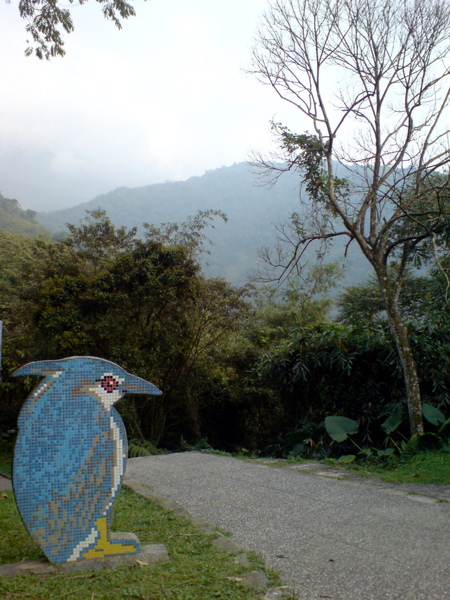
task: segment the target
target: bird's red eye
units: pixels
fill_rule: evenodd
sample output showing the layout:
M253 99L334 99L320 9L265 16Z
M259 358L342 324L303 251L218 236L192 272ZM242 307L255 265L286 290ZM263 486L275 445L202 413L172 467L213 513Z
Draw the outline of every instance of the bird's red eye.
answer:
M111 393L118 387L119 383L115 377L111 375L104 375L100 380L102 388L108 393Z

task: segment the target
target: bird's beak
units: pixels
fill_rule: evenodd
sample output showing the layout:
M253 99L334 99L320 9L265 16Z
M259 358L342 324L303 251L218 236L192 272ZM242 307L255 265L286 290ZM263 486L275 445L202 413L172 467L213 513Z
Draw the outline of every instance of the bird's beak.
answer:
M151 383L137 376L127 374L126 378L122 385L123 393L143 394L160 395L163 394L158 388Z

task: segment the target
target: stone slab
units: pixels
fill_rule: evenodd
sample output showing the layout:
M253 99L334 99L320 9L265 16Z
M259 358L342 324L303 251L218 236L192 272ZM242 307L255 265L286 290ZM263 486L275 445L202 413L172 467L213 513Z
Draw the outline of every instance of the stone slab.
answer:
M11 479L7 476L3 474L0 474L0 491L11 491L12 489L12 483Z
M36 561L30 561L8 564L0 566L0 577L5 576L13 576L26 573L35 573L44 575L61 571L71 572L92 569L96 570L105 568L112 569L120 566L127 565L131 566L138 565L144 567L164 563L169 561L169 556L166 547L162 544L150 544L141 547L141 552L134 554L127 554L105 557L100 559L77 561L56 566L44 559ZM128 539L130 534L126 534Z
M266 590L268 586L268 581L267 577L263 571L255 570L250 572L243 575L243 582L246 586L261 590Z
M218 537L212 541L212 544L226 552L231 554L236 553L242 553L242 547L235 542L231 539L226 537Z

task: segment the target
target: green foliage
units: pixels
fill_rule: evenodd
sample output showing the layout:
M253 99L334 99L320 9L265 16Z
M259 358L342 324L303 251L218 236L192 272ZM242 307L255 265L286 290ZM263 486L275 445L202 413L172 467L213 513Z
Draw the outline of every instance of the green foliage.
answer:
M51 232L36 221L37 212L30 210L21 210L18 200L5 198L0 192L0 229L1 237L3 237L3 232L7 232L18 235L29 236L49 236Z
M358 434L359 426L358 422L348 418L339 416L329 416L325 418L325 427L329 436L336 442L343 442L348 439L349 439L354 446L358 449L360 454L366 457L371 456L373 453L372 449L368 448L362 448L349 436ZM357 458L356 455L344 455L339 458L339 462L346 464L350 464Z
M6 441L3 435L0 438L0 472L7 475L11 475L12 467L12 457L13 447L9 443L10 440L7 437Z
M129 230L124 226L116 228L111 221L104 210L100 209L86 211L87 215L78 226L71 224L66 224L71 235L62 241L69 247L74 248L80 253L82 253L83 261L92 265L93 270L98 270L108 262L115 258L125 251L130 251L134 248L134 243L137 232L137 226Z
M443 279L439 279L436 274L415 276L410 269L404 275L400 293L399 304L406 323L421 326L432 322L434 313L438 311L442 319L442 307L445 302L445 285ZM382 298L377 279L372 276L365 282L355 286L348 286L339 297L337 302L338 310L338 320L346 324L356 327L382 327L388 325L385 303ZM394 280L397 275L397 267L394 265L389 272L390 279Z
M7 232L0 232L0 302L5 305L9 300L10 293L19 285L22 274L22 268L23 264L32 259L33 249L35 242L30 238Z
M334 441L341 442L345 441L349 435L352 435L358 433L358 423L351 419L345 417L333 416L329 416L325 418L325 427L327 432Z
M251 301L254 308L249 326L253 332L251 340L259 346L267 348L286 339L296 329L326 320L332 301L327 297L326 293L335 286L341 271L337 264L331 263L326 265L315 265L304 272L301 280L292 278L287 286L283 288L275 288L267 285L251 291Z
M401 455L411 457L419 453L428 451L429 450L440 450L444 448L443 440L436 434L431 432L427 432L421 435L414 434L408 442L403 442L401 448Z
M398 404L394 406L392 412L388 417L381 425L381 429L388 435L389 435L398 429L402 423L404 418L404 412L402 404Z
M134 458L159 454L159 452L155 445L149 441L136 439L134 438L129 441L128 448L128 454L129 458Z
M358 329L336 324L320 323L300 328L288 335L282 343L259 357L252 375L262 384L274 387L280 395L281 418L278 423L282 434L275 453L288 455L290 442L297 443L302 438L308 441L300 449L300 456L329 455L335 453L343 454L355 444L361 453L375 447L381 451L385 448L399 449L403 439L408 435L405 416L405 395L401 370L391 335L384 327ZM440 424L446 432L450 429L437 405L445 406L449 405L447 354L435 346L443 331L411 329L411 337L417 352L424 393L433 409L425 407L424 416L440 415ZM349 431L339 426L339 420L343 415L351 419L352 437L348 437ZM339 446L331 446L324 435L323 422L334 440L342 442ZM442 437L439 431L430 432L430 441L434 434Z
M424 417L433 425L438 426L444 424L446 420L444 414L438 409L426 403L422 403L422 409Z
M5 383L0 390L3 408L9 404L8 426L12 426L26 394L16 381L8 377L19 365L32 360L56 358L73 355L92 355L106 358L155 383L165 393L162 398L128 398L119 406L132 437L175 447L182 435L194 442L201 438L201 412L204 405L211 405L210 389L217 369L217 343L237 330L245 306L240 292L223 280L205 279L192 255L191 240L203 225L196 220L184 228L187 245L166 245L149 237L145 241L136 239L136 229L115 228L103 211L92 211L79 227L70 226L71 238L55 243L40 241L35 243L29 261L19 260L16 285L5 294L5 301L0 314L7 320L5 350ZM7 402L8 390L15 399Z
M323 205L334 215L335 211L329 199L330 186L333 185L333 193L338 194L344 199L349 193L351 185L348 180L334 176L330 179L326 165L326 160L330 153L330 144L317 135L308 133L302 134L296 134L280 123L272 121L271 128L279 140L280 146L288 160L291 167L295 165L300 171L305 189L310 199L314 202L319 202Z
M204 253L210 254L210 251L205 249L206 244L213 244L203 232L204 228L210 227L215 228L214 219L219 217L225 224L229 220L221 210L200 210L194 215L187 218L185 222L173 222L165 223L158 227L152 224L144 223L146 239L160 242L167 245L178 245L188 249L190 257L199 259L200 255Z
M439 428L438 433L438 434L447 444L450 443L450 418L446 420L445 420Z
M410 456L406 455L402 455L399 457L394 457L382 465L366 463L362 466L366 471L370 471L381 476L384 480L392 482L432 484L450 485L450 452L447 450L437 450L439 451L427 450L429 451L416 453Z
M25 30L31 35L34 45L27 48L25 53L28 57L34 53L39 59L65 55L63 36L63 32L70 33L75 29L69 8L61 7L56 3L49 0L19 0L19 13L21 17L29 21ZM122 26L120 21L136 14L132 5L125 0L96 0L102 4L102 11L105 18L110 19L120 30ZM81 5L86 0L80 0Z
M324 201L326 198L327 174L324 165L325 159L329 150L328 145L318 138L317 135L305 134L294 134L285 126L280 123L276 123L272 121L271 126L275 134L280 140L280 145L291 159L303 171L303 181L306 185L306 190L312 199Z
M285 289L237 289L220 279L207 279L202 275L197 258L206 240L202 231L215 212L200 213L188 223L147 228L145 239L138 239L136 230L114 226L102 210L90 212L80 226L70 226L71 238L57 242L28 240L9 234L0 258L0 318L5 322L3 383L0 389L0 434L15 428L18 411L36 378L10 378L16 367L33 360L87 354L105 357L157 384L165 394L158 398L128 397L118 405L127 426L132 457L155 452L159 448L199 447L207 439L207 446L233 452L269 453L279 456L322 457L349 452L356 445L360 453L375 447L382 453L400 447L406 432L405 390L395 346L381 312L375 319L363 310L374 285L351 292L347 307L349 314L358 299L360 309L355 310L354 325L326 322L330 302L326 295L340 272L335 265L317 267ZM410 313L409 338L417 356L429 433L447 439L450 425L443 416L450 402L450 363L448 310L438 310L438 299L445 298L445 277L440 273L406 283L405 308ZM338 444L331 444L323 422L331 415L347 417L358 424L358 431ZM413 306L415 290L424 294Z
M366 458L348 463L348 469L364 476L377 476L386 481L399 483L450 485L450 452L448 448L434 450L430 449L411 453L393 454L380 458L379 453ZM346 462L339 459L337 464L345 466Z
M269 386L273 386L279 391L283 417L280 426L285 435L295 427L295 431L303 431L308 434L304 450L304 456L314 456L319 453L331 451L323 426L325 417L331 414L345 414L360 423L359 445L372 444L372 437L380 434L372 423L389 413L390 405L403 396L401 373L397 363L394 349L384 335L362 330L354 330L335 324L320 323L295 330L278 348L262 355L257 362L253 375Z
M376 457L392 457L397 449L399 456L410 457L422 452L444 449L450 439L448 427L450 420L446 420L443 413L431 405L424 403L422 407L423 415L433 426L440 426L438 433L428 432L413 435L410 440L403 440L400 447L389 437L395 447L376 451ZM363 456L367 458L374 455L374 449L368 448L364 449L359 447L350 436L358 433L359 426L357 422L346 417L328 416L325 420L325 428L332 439L337 442L343 442L348 439L355 445ZM390 416L381 424L381 428L389 435L395 431L401 424L403 420L403 410L401 405L397 405ZM352 463L357 457L352 455L341 457L339 462Z
M208 438L204 437L194 444L190 444L183 439L181 440L180 447L181 451L197 451L210 452L214 450L208 442Z
M449 444L450 442L450 418L446 419L445 415L438 409L434 406L424 403L422 406L423 414L426 420L434 426L437 427L437 432L431 434L435 436L440 440L442 445Z
M292 412L281 396L276 386L267 384L264 376L253 368L266 353L273 351L297 330L309 323L318 323L325 318L330 304L324 293L331 288L338 273L335 264L310 270L307 280L296 280L291 282L291 286L283 290L266 287L250 290L246 313L243 317L240 328L219 347L218 360L223 366L222 375L216 380L220 393L220 400L213 409L205 414L205 422L209 423L208 440L213 447L239 453L245 449L252 453L265 452L293 454L301 452L311 443L311 431L299 423L295 430L286 431L285 421L297 424L298 419L292 422Z
M427 276L413 277L411 273L405 276L400 297L400 303L419 372L423 402L444 410L450 402L450 389L449 385L450 367L449 361L450 315L447 299L447 281L441 269L434 269ZM387 331L388 325L387 318L377 284L373 278L366 284L348 288L338 301L339 309L339 319L356 328L367 328L381 333ZM395 277L395 268L390 275Z

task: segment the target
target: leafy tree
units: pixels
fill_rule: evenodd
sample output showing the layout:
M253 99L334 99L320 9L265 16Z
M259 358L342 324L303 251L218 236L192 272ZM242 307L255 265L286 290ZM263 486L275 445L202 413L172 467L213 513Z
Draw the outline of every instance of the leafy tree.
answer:
M135 227L129 230L125 227L116 228L111 221L104 210L99 209L91 211L86 211L87 215L78 226L71 224L67 225L71 236L65 241L66 245L72 246L82 252L85 259L101 266L105 260L110 260L126 250L131 250L137 233L137 228Z
M382 446L384 439L379 423L389 415L393 407L402 404L403 384L399 362L389 334L382 330L374 331L353 328L333 323L323 322L300 328L276 348L263 354L256 363L254 375L268 386L276 386L280 395L283 414L281 429L285 438L303 445L302 454L315 453L315 448L328 446L323 429L324 418L328 415L338 414L357 420L360 424L361 444ZM310 439L310 444L305 446L305 439Z
M0 393L0 433L15 428L17 415L23 400L27 395L26 382L11 381L8 376L28 360L34 345L32 338L33 328L28 308L24 306L21 295L21 291L24 275L24 265L28 265L34 260L33 251L36 242L33 238L22 236L12 233L0 231L0 318L3 322L2 361Z
M282 124L273 123L273 129L279 140L280 152L277 157L255 156L255 163L272 178L287 170L299 170L308 195L308 202L301 213L295 214L283 232L285 243L281 252L266 256L269 266L280 268L284 277L298 267L306 248L315 241L325 242L340 236L357 245L374 270L402 366L406 386L411 433L423 433L420 389L417 367L399 303L400 294L407 266L423 255L429 255L431 241L443 234L449 214L449 181L445 168L450 160L444 116L449 103L450 5L442 0L275 0L265 15L253 54L252 72L275 90L280 97L296 107L311 125L313 133L296 134ZM397 262L395 276L391 277L390 264Z
M293 280L283 289L266 286L261 288L249 288L245 311L240 312L239 326L231 335L222 339L216 351L217 361L215 394L219 400L208 414L208 437L219 447L231 451L238 451L244 448L253 451L262 451L273 444L286 430L286 420L292 425L292 400L285 401L278 387L267 381L255 367L265 356L277 352L278 347L287 345L298 330L322 322L326 317L330 304L326 294L335 284L340 273L336 264L320 266L315 265L301 280Z
M254 332L250 341L258 346L270 345L288 339L293 331L302 327L326 320L327 316L332 304L328 294L331 289L336 286L338 278L342 275L341 267L336 263L330 263L323 265L313 264L303 271L301 278L291 278L287 286L280 288L266 285L253 290L252 301L254 309L248 329Z
M28 21L26 31L31 35L32 43L25 51L26 56L34 54L40 59L58 56L64 56L65 52L64 47L63 32L71 33L74 29L71 13L67 6L61 6L57 0L19 0L19 15ZM122 28L122 20L136 14L134 7L125 0L96 0L101 3L104 17L112 21L118 29ZM79 0L79 5L83 4L87 0ZM74 0L68 0L73 5Z
M154 240L170 245L180 245L184 247L188 250L191 257L198 260L201 254L210 254L210 251L204 247L213 244L203 232L204 229L209 226L214 229L214 219L218 217L225 223L229 220L222 211L209 209L210 210L200 210L194 215L189 217L183 222L167 222L158 227L144 222L145 234L147 239Z
M25 309L22 300L22 290L25 283L25 272L35 260L34 252L36 240L32 238L4 232L0 232L0 319L3 320L6 334L3 340L3 348L6 359L3 364L4 372L8 372L8 364L11 359L21 361L24 357L25 348L28 344L31 324L29 311ZM43 238L38 243L45 243Z
M71 238L57 243L40 241L35 244L33 256L21 265L14 296L6 294L0 315L10 315L7 338L20 331L24 338L16 338L16 347L8 346L8 374L21 364L32 360L58 358L70 355L95 355L117 362L128 370L154 382L163 390L164 395L157 399L130 399L123 406L130 433L136 437L175 446L181 435L195 440L202 436L202 408L211 401L209 381L214 379L218 361L217 345L239 327L241 312L245 309L240 292L224 281L204 278L189 246L167 245L154 239L136 240L135 231L114 227L103 211L93 211L80 226L70 226Z
M408 335L416 358L421 385L422 396L427 403L440 407L447 413L450 402L449 368L450 311L448 301L448 283L444 272L448 259L443 258L439 268L432 269L426 276L414 277L409 273L405 278L400 299L400 305L408 331ZM346 289L338 300L338 318L347 325L357 329L370 329L375 332L387 331L389 327L384 304L376 280L373 278L366 283Z
M386 307L376 277L372 276L367 282L354 286L347 287L337 300L338 314L338 320L348 325L363 328L374 328L388 326ZM402 289L399 299L399 305L406 325L422 326L430 324L431 316L431 306L439 303L439 313L445 312L445 305L442 288L435 279L429 276L413 276L410 271L406 271L403 277ZM388 275L394 280L396 276L396 269L392 268Z

